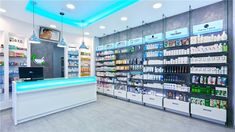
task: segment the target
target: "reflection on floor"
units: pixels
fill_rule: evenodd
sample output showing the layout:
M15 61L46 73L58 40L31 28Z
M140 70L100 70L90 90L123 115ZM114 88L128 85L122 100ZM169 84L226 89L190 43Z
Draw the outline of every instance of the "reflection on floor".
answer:
M11 116L11 110L8 110L0 112L0 132L235 132L235 129L227 128L223 126L217 125L202 121L178 115L147 107L123 101L100 95L98 95L98 101L94 103L89 104L55 114L35 120L15 126L14 127L13 122Z

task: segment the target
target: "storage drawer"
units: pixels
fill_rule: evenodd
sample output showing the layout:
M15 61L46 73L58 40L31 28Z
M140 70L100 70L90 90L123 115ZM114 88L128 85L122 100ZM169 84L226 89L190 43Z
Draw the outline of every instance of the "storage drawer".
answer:
M127 92L127 98L134 101L141 102L142 102L142 94L138 94L130 92Z
M97 92L102 93L104 93L104 88L102 87L97 87Z
M127 96L127 91L121 90L114 90L114 95L118 97L125 98L126 100Z
M195 115L208 118L211 119L223 122L226 122L227 113L226 110L222 109L214 108L209 107L195 104L191 104L191 114L194 115Z
M171 99L169 99L165 98L164 101L164 108L166 108L177 111L189 114L189 102L185 102L177 100Z
M163 97L153 95L149 95L145 94L143 96L143 102L149 104L162 107L162 99Z
M114 89L112 88L104 88L104 93L110 95L112 95L113 97L114 93Z

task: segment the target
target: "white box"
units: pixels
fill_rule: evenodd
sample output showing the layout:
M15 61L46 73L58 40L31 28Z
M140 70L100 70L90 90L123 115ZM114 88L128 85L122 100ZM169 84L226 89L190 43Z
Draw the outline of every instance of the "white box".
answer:
M223 122L226 122L227 112L226 110L222 109L215 108L199 105L195 104L191 104L191 114L194 115L195 115L211 119Z

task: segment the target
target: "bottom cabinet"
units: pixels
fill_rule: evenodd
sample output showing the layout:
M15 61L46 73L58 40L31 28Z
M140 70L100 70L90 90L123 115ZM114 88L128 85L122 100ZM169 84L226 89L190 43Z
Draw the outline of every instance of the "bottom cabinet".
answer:
M127 92L127 98L133 101L142 103L142 94L138 94L130 92Z
M127 91L121 90L114 90L114 96L115 96L126 99L127 97Z
M185 102L177 100L171 99L169 99L165 98L164 101L164 108L168 109L181 113L189 115L189 102Z
M162 103L163 99L162 101L163 97L158 96L154 95L150 95L144 94L143 97L143 102L147 104L154 105L155 106L162 107L162 106L163 101Z
M206 118L222 122L224 122L225 124L226 120L227 114L226 110L222 109L214 108L201 105L193 104L191 104L191 112L192 116L195 115L197 116Z
M104 93L108 95L112 95L113 97L114 93L114 88L110 87L111 88L104 88Z

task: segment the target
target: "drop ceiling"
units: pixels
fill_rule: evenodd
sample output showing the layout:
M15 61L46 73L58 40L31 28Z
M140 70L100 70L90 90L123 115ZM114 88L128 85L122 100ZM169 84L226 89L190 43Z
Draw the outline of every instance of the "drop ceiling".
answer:
M108 14L104 15L98 19L90 23L87 23L87 28L86 26L85 31L90 33L90 36L95 36L99 37L110 34L114 33L114 30L119 31L125 30L127 26L131 27L135 27L141 25L143 20L146 23L148 23L161 19L163 14L167 17L171 16L188 11L190 4L193 10L194 9L198 8L221 1L222 0L159 0L130 0L133 2L126 5L121 8L114 11ZM126 2L123 0L67 0L47 0L47 2L44 0L36 0L38 4L43 10L55 15L62 11L67 15L66 19L73 21L81 21L82 19L87 20L94 18L99 14L101 14L107 9L116 8L112 5L114 5L121 1ZM1 14L24 22L31 23L32 19L32 12L26 9L30 0L0 0L0 8L4 8L7 12ZM60 24L58 19L53 19L41 14L36 14L35 20L37 25L47 26L52 25L56 25L59 30ZM67 22L64 28L66 32L77 34L81 34L81 29L79 24L75 25L68 23ZM76 8L73 10L67 9L65 5L69 3L74 4ZM158 2L162 3L162 7L158 9L154 9L153 5ZM121 21L121 17L128 17L127 21ZM105 26L105 29L100 29L99 26ZM58 17L59 15L55 16Z

